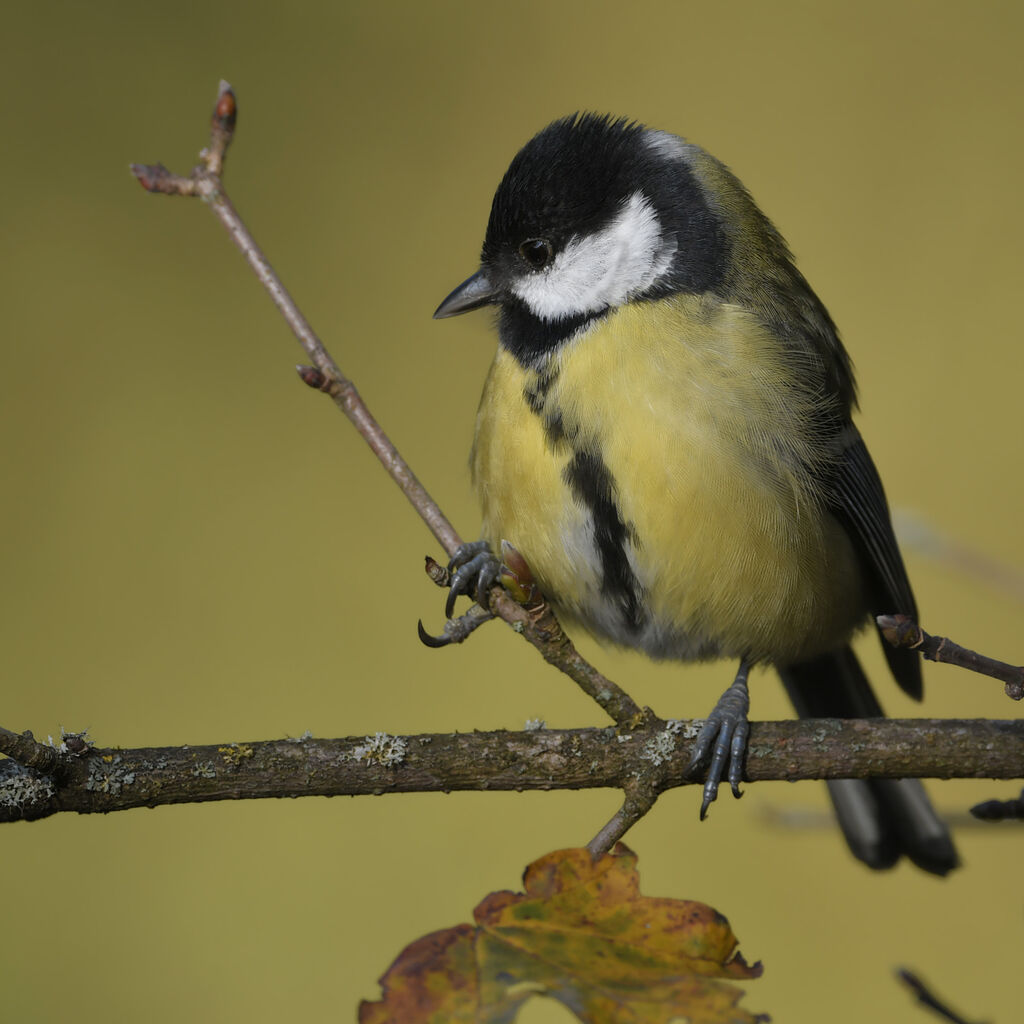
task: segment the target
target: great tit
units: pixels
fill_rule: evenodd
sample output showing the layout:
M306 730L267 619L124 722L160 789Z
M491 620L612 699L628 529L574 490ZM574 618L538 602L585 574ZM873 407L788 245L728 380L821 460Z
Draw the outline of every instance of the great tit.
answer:
M496 578L501 541L516 547L563 622L661 660L735 659L740 669L701 731L693 768L710 758L701 818L725 775L738 796L747 736L748 671L758 664L775 666L801 717L877 717L883 713L848 642L871 615L898 612L916 617L916 608L877 471L851 417L857 399L851 363L827 311L796 267L784 239L727 167L689 140L624 119L579 113L549 124L516 154L494 196L478 271L446 297L434 315L441 318L496 305L499 346L480 401L470 465L483 512L482 541L462 547L453 561L452 594L483 595ZM830 781L839 822L855 855L876 869L893 865L903 853L927 871L943 875L958 864L953 841L916 780ZM883 645L890 669L903 690L918 700L923 692L918 654Z

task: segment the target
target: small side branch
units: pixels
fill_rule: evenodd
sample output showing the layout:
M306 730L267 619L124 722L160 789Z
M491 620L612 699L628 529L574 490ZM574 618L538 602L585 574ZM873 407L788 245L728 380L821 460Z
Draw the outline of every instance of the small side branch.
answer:
M975 818L982 821L1024 821L1024 790L1018 797L1007 800L993 799L976 804L970 808L970 814Z
M934 636L926 632L912 619L904 615L881 615L875 619L885 639L894 647L918 650L926 660L950 664L992 677L1004 682L1007 696L1018 701L1024 698L1024 667L1010 665L960 646L947 638Z
M588 852L595 861L611 850L627 831L653 808L657 795L652 788L633 783L625 786L625 797L623 805L609 821L587 845Z
M4 754L24 767L48 774L58 774L66 761L56 748L37 742L30 732L18 734L0 727L0 753Z

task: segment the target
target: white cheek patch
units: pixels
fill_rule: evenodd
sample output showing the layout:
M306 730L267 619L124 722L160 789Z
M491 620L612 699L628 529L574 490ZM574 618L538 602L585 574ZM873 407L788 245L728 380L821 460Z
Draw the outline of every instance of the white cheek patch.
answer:
M573 238L557 256L551 266L543 271L530 274L515 282L511 289L538 318L552 321L620 306L630 298L650 287L670 269L676 244L663 238L660 224L652 206L640 191L632 195L612 222L602 230L590 236Z

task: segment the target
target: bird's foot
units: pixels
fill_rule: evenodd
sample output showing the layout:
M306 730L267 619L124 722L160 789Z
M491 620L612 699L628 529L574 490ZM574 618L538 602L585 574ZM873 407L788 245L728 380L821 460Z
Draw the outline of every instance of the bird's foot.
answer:
M703 798L700 813L701 821L705 818L710 804L717 798L720 782L726 776L735 798L742 796L739 786L741 781L749 732L748 714L749 710L749 695L747 681L750 666L744 658L741 662L734 681L722 695L698 734L693 755L687 769L687 775L692 775L710 755L710 761L703 790Z
M461 544L447 566L451 574L449 595L446 601L445 612L447 618L451 619L456 599L461 595L472 596L482 608L488 609L488 592L498 579L501 567L500 559L492 552L485 540Z

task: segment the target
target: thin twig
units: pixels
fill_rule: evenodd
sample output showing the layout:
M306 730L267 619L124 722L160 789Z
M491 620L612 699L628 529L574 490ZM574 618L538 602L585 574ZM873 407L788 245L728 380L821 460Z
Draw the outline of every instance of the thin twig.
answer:
M903 615L879 615L876 620L883 636L893 647L915 649L927 660L950 664L992 677L1004 682L1007 696L1018 701L1024 698L1024 667L1010 665L960 646L947 638L934 636L926 632L910 617Z
M162 165L131 164L131 171L147 191L178 195L200 196L219 219L324 379L320 387L348 417L449 555L462 543L457 533L372 416L351 382L340 370L269 263L228 198L220 177L225 152L232 138L237 116L237 101L229 84L222 80L212 120L210 144L201 152L202 163L187 177L172 174Z
M952 1024L970 1024L966 1019L954 1011L934 994L922 980L913 972L906 968L899 968L896 972L897 978L905 984L913 993L920 1004L927 1007Z
M201 197L219 219L314 364L297 368L302 381L327 394L351 421L450 557L462 540L370 412L351 381L341 371L265 257L226 194L220 176L224 154L233 136L238 104L230 85L222 80L211 124L211 142L201 153L202 162L188 178L173 174L161 165L130 165L133 173L147 191ZM489 596L489 611L523 633L545 659L568 675L619 724L629 724L642 714L641 708L622 690L581 657L548 607L543 615L532 615L522 608L500 587L494 587Z
M583 658L561 626L549 605L545 604L534 610L525 610L500 588L494 588L490 595L490 607L506 621L512 623L540 653L544 659L568 676L610 716L620 727L633 728L641 724L644 719L654 715L647 709L643 709L624 691Z
M628 734L613 727L602 729L499 731L493 732L287 740L139 749L90 748L81 756L69 759L48 786L29 792L14 760L0 760L0 821L37 818L64 811L91 813L168 804L275 797L495 790L506 791L611 788L627 791L627 805L606 828L608 837L634 822L647 796L631 789L654 768L658 791L695 783L684 775L698 728L691 722L655 722ZM958 720L815 720L752 723L745 776L748 781L838 778L886 778L1024 777L1024 721Z

